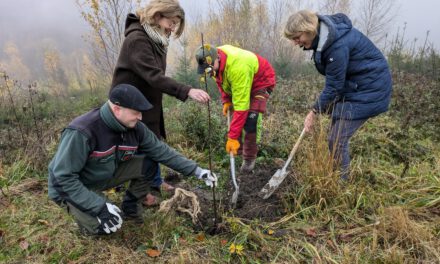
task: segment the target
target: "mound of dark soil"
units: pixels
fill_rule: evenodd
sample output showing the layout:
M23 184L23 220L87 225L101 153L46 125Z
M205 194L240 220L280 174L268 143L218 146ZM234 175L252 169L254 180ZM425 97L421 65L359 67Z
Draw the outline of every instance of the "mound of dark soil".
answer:
M217 191L216 196L218 211L217 213L219 218L224 212L228 212L234 216L245 219L258 219L267 222L273 222L285 215L285 209L281 199L284 187L290 184L291 180L288 176L281 186L270 198L263 200L259 195L260 190L269 180L280 166L272 164L268 165L262 164L257 164L256 168L252 174L240 174L237 168L237 177L239 188L239 193L236 207L232 208L231 203L231 199L234 189L231 176L228 175L229 181L225 191L221 192ZM202 226L213 226L214 219L213 202L213 196L211 190L203 188L190 186L184 182L174 183L175 186L194 192L198 197L202 212L200 220ZM221 224L221 218L216 221Z
M234 216L247 219L253 219L257 218L264 221L270 222L278 219L284 214L284 210L279 193L280 189L277 190L272 196L265 200L259 197L259 193L262 188L270 179L277 169L276 167L270 166L258 165L252 174L240 174L237 170L237 179L239 187L239 194L236 207L232 209L230 201L234 190L231 178L227 194L224 198L224 203L227 209L230 209Z

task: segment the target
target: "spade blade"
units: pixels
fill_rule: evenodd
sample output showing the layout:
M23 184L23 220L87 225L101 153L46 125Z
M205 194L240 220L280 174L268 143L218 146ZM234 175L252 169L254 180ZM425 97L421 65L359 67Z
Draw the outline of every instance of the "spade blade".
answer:
M260 197L264 199L268 199L284 180L288 173L289 172L284 169L278 169L269 181L261 190L259 194Z

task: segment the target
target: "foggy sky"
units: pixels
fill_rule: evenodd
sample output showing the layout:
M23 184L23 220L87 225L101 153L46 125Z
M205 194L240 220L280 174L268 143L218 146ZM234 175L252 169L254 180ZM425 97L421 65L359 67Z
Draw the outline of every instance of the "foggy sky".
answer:
M405 22L407 23L406 27L407 37L411 42L415 37L419 40L416 42L422 45L428 30L430 31L429 36L429 40L434 43L437 50L440 49L440 17L439 13L440 9L440 0L398 0L400 7L399 12L396 17L392 33L396 32L399 27L401 30Z
M56 46L61 52L69 52L83 46L84 42L81 37L89 30L81 16L74 0L0 0L0 59L3 55L3 46L6 41L13 41L28 46L45 39L51 39L51 44ZM417 43L421 45L426 35L426 31L430 30L429 40L434 43L436 48L440 49L440 17L438 13L440 9L440 0L397 0L397 4L399 11L393 23L392 29L390 33L393 35L397 32L398 28L402 29L404 22L407 22L406 39L411 42L415 37L419 39ZM195 19L199 15L205 13L208 1L202 0L180 0L181 4L186 11L189 20Z
M81 17L74 0L41 0L37 1L31 0L0 0L0 47L3 53L3 46L6 41L12 41L29 45L38 40L52 39L57 43L54 43L60 51L68 52L76 48L83 43L81 36L89 29Z

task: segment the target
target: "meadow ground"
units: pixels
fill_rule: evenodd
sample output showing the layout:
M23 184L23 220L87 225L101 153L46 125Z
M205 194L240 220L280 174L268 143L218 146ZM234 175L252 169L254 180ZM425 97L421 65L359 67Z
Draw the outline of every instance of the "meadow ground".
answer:
M270 199L263 201L256 194L277 169L281 168L301 130L310 91L290 88L315 86L313 78L280 83L272 97L268 113L263 124L264 130L256 169L253 174L239 176L240 193L236 209L232 209L229 204L232 188L229 172L229 156L223 151L226 126L218 104L212 104L211 151L214 170L220 177L216 193L220 228L212 232L213 205L212 192L193 176L173 183L197 194L202 211L201 224L194 224L187 214L178 213L160 214L157 207L145 208L143 225L125 221L122 231L106 237L87 237L80 234L73 219L47 197L47 164L56 149L60 131L72 117L103 102L95 99L62 101L36 109L47 117L35 126L31 119L27 124L24 119L21 129L28 138L25 147L18 127L4 126L0 132L10 143L2 145L2 155L8 150L14 156L2 156L0 170L0 262L5 263L440 263L440 147L434 123L426 123L422 128L411 120L419 120L410 115L403 119L398 115L406 110L396 103L391 109L404 109L374 118L364 125L352 140L352 176L349 182L342 182L329 154L326 140L327 118L323 116L312 134L305 137L289 169L291 173ZM207 136L206 107L193 103L178 103L166 97L165 112L169 134L168 143L183 154L207 167L209 154ZM107 196L118 205L121 201L121 193L108 191ZM53 106L70 103L73 111L65 112ZM162 199L168 199L171 195L164 195ZM14 151L16 145L23 146ZM9 124L17 125L12 119Z

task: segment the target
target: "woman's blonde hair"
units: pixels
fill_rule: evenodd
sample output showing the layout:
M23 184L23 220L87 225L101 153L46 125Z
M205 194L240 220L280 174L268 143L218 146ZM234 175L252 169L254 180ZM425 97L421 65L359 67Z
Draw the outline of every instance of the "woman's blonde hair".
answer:
M185 13L183 9L177 0L151 0L148 5L144 8L137 10L136 14L140 19L140 23L143 24L147 23L151 26L156 26L155 15L158 14L164 17L169 18L178 17L180 20L179 26L175 33L175 37L180 37L183 32L185 25Z
M311 11L307 10L301 10L294 14L289 17L284 30L284 36L289 39L293 39L298 36L299 32L304 32L309 34L314 37L316 36L318 27L318 23L319 23L317 14Z

